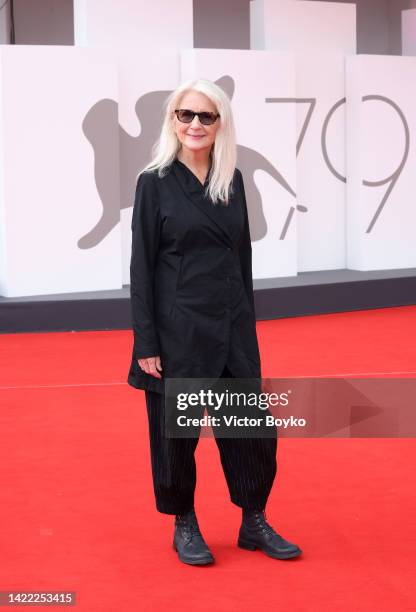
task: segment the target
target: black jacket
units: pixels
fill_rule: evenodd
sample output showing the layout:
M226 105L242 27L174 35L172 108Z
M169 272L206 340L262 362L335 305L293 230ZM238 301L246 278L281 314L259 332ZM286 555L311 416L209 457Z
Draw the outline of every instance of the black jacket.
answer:
M132 219L132 245L130 271L130 289L134 340L128 383L136 388L164 392L164 378L218 378L226 365L234 376L241 378L261 378L261 368L257 338L252 278L251 245L246 200L241 172L236 167L233 179L233 193L227 207L220 203L214 205L204 193L208 178L204 186L188 167L178 160L174 160L164 178L159 178L156 172L146 172L140 175L137 184ZM161 380L142 372L136 359L160 355L163 370Z

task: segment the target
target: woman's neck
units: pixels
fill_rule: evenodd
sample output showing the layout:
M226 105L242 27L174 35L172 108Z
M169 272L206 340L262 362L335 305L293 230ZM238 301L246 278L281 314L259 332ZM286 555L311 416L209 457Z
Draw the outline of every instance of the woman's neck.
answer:
M194 173L199 179L203 184L209 171L211 164L211 157L209 152L208 155L205 151L201 151L197 152L180 149L177 155L177 159L191 169Z

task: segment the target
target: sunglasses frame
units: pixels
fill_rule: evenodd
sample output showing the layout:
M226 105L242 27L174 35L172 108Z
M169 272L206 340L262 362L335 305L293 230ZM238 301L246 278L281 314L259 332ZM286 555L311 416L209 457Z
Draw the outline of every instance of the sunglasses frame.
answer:
M194 119L197 115L200 123L205 126L214 124L220 116L219 113L215 113L207 111L196 112L189 109L175 109L176 116L181 123L190 124ZM179 116L180 111L185 111L193 115L191 121L183 121ZM211 116L213 119L211 123L203 123L201 120L201 115L206 116Z

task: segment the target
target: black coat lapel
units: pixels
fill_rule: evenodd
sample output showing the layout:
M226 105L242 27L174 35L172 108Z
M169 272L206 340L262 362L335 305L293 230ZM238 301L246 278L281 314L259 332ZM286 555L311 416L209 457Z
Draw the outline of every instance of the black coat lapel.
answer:
M185 195L198 207L201 212L208 216L217 229L221 234L223 240L226 241L227 245L232 244L232 238L227 224L222 225L219 221L213 209L214 205L209 200L204 197L204 189L205 189L194 174L189 169L181 168L174 161L172 164L172 169L173 173ZM189 177L184 174L189 172ZM221 204L217 204L217 206L221 206Z

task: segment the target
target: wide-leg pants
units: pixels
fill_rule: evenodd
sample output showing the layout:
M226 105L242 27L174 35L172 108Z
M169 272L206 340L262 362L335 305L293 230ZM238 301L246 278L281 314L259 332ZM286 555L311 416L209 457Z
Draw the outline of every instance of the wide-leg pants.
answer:
M153 482L157 511L169 514L184 514L193 507L196 482L196 467L194 454L199 438L166 438L164 434L165 420L165 395L146 390L145 394L149 425L150 448ZM276 461L277 439L277 437L263 438L215 438L228 488L231 501L241 508L262 510L266 505L274 480L277 468ZM232 377L231 373L225 368L221 377Z

